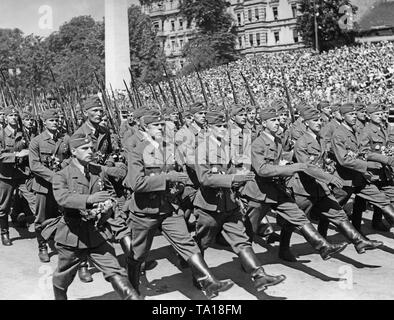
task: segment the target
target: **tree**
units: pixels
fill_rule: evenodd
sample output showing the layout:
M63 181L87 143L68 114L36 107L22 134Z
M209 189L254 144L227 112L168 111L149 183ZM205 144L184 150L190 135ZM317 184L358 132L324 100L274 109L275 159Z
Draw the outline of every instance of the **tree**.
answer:
M311 46L316 47L315 34L315 13L318 27L318 38L320 50L328 50L334 47L355 43L354 42L355 31L343 29L343 23L346 23L345 14L341 9L349 7L354 15L357 11L357 7L350 4L350 0L302 0L300 4L300 15L297 21L298 29L306 44Z
M105 46L104 41L105 31L103 22L96 22L91 16L80 16L72 19L61 26L58 32L53 33L46 39L46 44L54 56L52 70L55 75L58 85L65 83L71 83L77 86L87 88L93 91L94 87L93 81L95 72L102 77L104 77L105 67Z
M186 58L190 63L195 65L200 68L209 68L214 66L231 62L239 58L239 56L235 48L236 38L236 32L231 14L226 11L230 4L227 0L218 0L214 1L208 0L183 0L180 6L180 13L185 16L189 24L194 20L198 31L185 47L184 52ZM201 54L203 51L205 55Z
M159 44L157 37L157 33L154 29L150 17L141 12L141 7L133 5L128 8L129 26L130 48L131 68L137 79L143 82L150 82L160 80L162 76L162 64L165 63L165 57Z

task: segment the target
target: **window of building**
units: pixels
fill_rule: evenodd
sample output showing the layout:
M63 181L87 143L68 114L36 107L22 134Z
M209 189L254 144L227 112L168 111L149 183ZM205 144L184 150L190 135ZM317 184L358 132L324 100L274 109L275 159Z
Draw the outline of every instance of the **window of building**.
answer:
M292 4L291 6L293 17L294 18L298 17L297 16L297 4Z
M260 33L256 33L256 42L257 46L260 46L261 44Z
M259 9L257 7L255 10L255 17L258 22L260 19L259 13Z
M191 22L191 20L187 20L186 29L190 29L191 27L192 20Z
M273 12L274 20L278 20L278 7L274 6L276 7L272 7Z
M238 13L237 16L238 25L240 26L242 23L241 17L241 13Z
M267 44L267 32L263 32L261 35L261 40L262 44Z
M160 27L160 26L159 22L154 22L153 26L156 31L159 31Z
M249 34L249 40L250 46L254 47L252 46L254 46L253 35L254 34Z
M182 50L184 45L184 40L181 39L180 42L180 46Z
M183 19L179 19L179 30L183 30Z
M182 69L184 66L184 61L182 60L180 60L180 65Z
M175 41L173 41L175 40L171 41L171 50L174 51L175 49Z
M250 8L248 11L248 18L249 22L252 22L252 11Z
M261 13L262 20L265 21L266 19L266 8L262 8Z
M238 40L239 47L242 48L242 37L239 37Z
M295 43L298 43L299 41L299 35L298 30L294 29L293 30L293 38Z
M175 31L175 20L171 20L171 31Z
M274 33L275 43L278 44L280 40L279 33L279 31L275 31Z

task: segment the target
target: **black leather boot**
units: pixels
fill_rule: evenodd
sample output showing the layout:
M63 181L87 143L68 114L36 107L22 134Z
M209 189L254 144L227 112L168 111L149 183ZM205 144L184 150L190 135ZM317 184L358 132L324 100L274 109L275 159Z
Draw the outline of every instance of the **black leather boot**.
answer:
M360 232L361 234L361 229L362 215L363 213L366 209L366 200L363 199L363 198L356 196L354 202L353 206L353 210L351 219L352 223L356 230Z
M115 275L108 279L109 283L110 282L114 289L120 296L122 300L145 300L138 293L126 277L118 275Z
M278 284L286 279L285 275L273 276L266 274L260 262L257 258L251 246L240 251L239 256L242 265L245 271L250 274L252 280L254 284L255 288L259 292L265 290L268 286L272 286Z
M322 218L320 218L318 224L318 231L322 237L327 238L328 229L329 227L329 223L328 219Z
M382 208L381 209L382 213L386 220L390 225L390 226L394 226L394 206L391 204L389 204Z
M47 244L46 240L42 237L41 233L42 229L40 228L36 228L35 231L38 244L38 249L39 251L38 256L41 262L44 263L49 263L50 261L49 255L48 252Z
M326 239L321 236L311 223L308 223L301 228L301 232L306 240L318 251L321 256L323 260L329 260L333 255L342 251L347 247L347 243L332 244L326 241Z
M390 230L391 229L387 227L382 220L382 218L383 214L381 209L377 207L374 207L374 211L372 221L372 228L377 231L385 232L389 232Z
M357 252L360 254L364 253L366 250L370 250L375 249L384 244L380 241L369 240L367 239L357 231L351 223L347 220L346 220L337 225L338 228L340 232L344 235L353 243L355 247Z
M88 263L85 259L85 261L82 261L80 265L79 264L78 275L80 280L84 283L88 283L93 282L93 279L91 274L88 268Z
M137 261L133 259L134 254L132 250L132 240L130 236L126 236L120 240L120 243L126 257L126 267L128 275L128 279L132 286L134 287L138 294L140 294L139 287L142 262Z
M53 286L54 296L55 300L68 300L67 295L67 291L56 287L57 286Z
M197 253L192 256L187 261L190 266L192 271L193 277L196 281L201 289L208 299L218 296L219 292L223 292L228 290L235 284L230 280L219 280L213 275L202 256L201 253Z
M8 220L8 216L0 218L0 229L2 244L5 246L11 246L12 244L12 243L9 237L9 229Z
M279 258L286 261L291 262L297 262L297 260L293 253L291 251L290 246L290 242L293 230L289 227L283 227L281 231L280 237L279 254Z

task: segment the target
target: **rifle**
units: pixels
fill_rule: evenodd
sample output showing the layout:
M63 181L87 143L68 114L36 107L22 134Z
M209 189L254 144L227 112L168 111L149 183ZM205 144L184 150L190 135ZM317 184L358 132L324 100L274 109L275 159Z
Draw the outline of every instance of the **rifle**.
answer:
M57 83L54 75L51 68L49 67L48 67L53 81L55 85L57 96L58 96L58 100L61 110L64 115L66 127L67 132L70 136L71 133L68 120L67 121L67 116L63 103L64 102L59 90L58 86L57 88Z
M219 79L215 79L217 80L217 84L219 91L219 93L221 97L223 108L226 109L225 99L224 98L223 93L221 89L220 82L219 84Z
M207 108L208 106L208 100L205 90L203 83L203 82L199 73L196 67L193 62L193 65L196 72L198 79L199 80L202 92L206 105Z
M94 74L97 83L97 87L101 93L104 106L108 114L108 118L110 122L111 126L116 134L119 135L119 131L117 127L116 127L112 117L112 114L109 106L109 102L108 102L106 93L102 86L102 83L100 86L100 81L95 71Z
M251 90L251 89L247 80L243 73L241 71L241 75L245 83L246 88L250 98L251 102L251 103L253 106L257 106L257 104L252 91Z
M119 127L121 123L121 116L120 111L117 105L116 99L114 91L112 87L112 84L110 84L111 91L112 93L114 108L117 118Z
M163 68L165 72L165 75L167 79L168 84L169 82L170 91L172 95L175 105L176 109L179 111L179 107L177 101L175 92L170 78L169 78L167 70L164 64L162 64Z
M232 81L230 73L228 69L226 69L226 72L230 83L231 89L232 87L233 96L235 104L238 104L238 99L236 93L235 88Z
M191 99L194 104L195 102L195 100L186 82L185 81L185 86Z
M281 68L281 72L283 84L282 85L285 90L287 101L287 102L291 117L291 121L294 123L295 122L295 118L293 106L292 107L290 96L287 85L286 80L284 74L283 68Z
M168 100L167 97L166 97L164 92L160 85L160 83L157 83L157 84L159 88L159 90L162 96L164 102L166 106L170 105L168 104Z
M129 66L129 71L131 78L131 82L132 88L134 92L137 99L137 103L141 109L142 105L143 106L142 102L138 89L137 89L133 74L131 69Z
M135 109L135 105L133 101L133 98L129 89L125 80L123 80L124 86L125 84L126 91L127 91L130 102L133 108L134 109Z

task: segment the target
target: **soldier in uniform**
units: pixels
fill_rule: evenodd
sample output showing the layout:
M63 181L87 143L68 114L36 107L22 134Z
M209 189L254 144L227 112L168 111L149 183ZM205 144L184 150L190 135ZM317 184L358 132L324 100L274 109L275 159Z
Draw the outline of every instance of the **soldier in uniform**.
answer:
M0 129L3 128L4 128L8 125L7 124L6 118L5 111L4 109L0 109Z
M247 182L242 192L249 200L248 208L259 207L263 207L261 211L252 210L248 212L250 221L254 227L260 222L261 216L255 215L259 212L264 213L271 209L276 210L278 221L282 226L294 230L300 231L304 237L319 253L323 260L327 260L337 253L341 251L346 247L347 243L332 244L322 237L310 222L306 215L296 204L291 191L285 184L286 178L291 177L297 173L304 172L308 174L315 172L315 166L302 163L288 164L282 160L282 147L281 140L275 134L279 128L279 116L281 110L271 109L261 110L261 118L263 122L264 129L256 140L252 143L252 165L253 169L256 174L256 181ZM279 254L286 259L285 249ZM281 239L281 242L285 243L286 239Z
M260 130L259 130L257 121L256 117L257 113L257 109L255 106L249 105L247 108L247 119L246 128L251 132L252 136L252 141L256 138Z
M129 137L133 135L138 127L138 120L140 117L139 113L138 115L137 113L142 110L136 109L138 110L130 110L128 113L127 117L127 121L123 121L121 124L119 131L119 135L122 141L122 143Z
M382 104L369 104L366 108L370 121L359 135L360 139L360 153L363 154L366 159L376 161L382 164L382 168L380 169L371 170L371 174L373 175L373 183L377 186L379 190L383 191L393 204L394 200L394 188L392 171L392 167L394 164L394 155L392 154L388 144L388 136L386 131L383 126L384 109ZM387 232L391 230L383 223L381 210L377 207L375 207L372 222L372 227L378 231Z
M53 285L55 300L67 300L67 290L76 275L79 264L89 258L98 270L103 272L105 279L110 282L117 293L125 300L140 300L141 298L127 279L126 272L118 263L114 249L108 241L112 236L107 220L113 213L113 204L114 191L107 177L103 172L99 175L90 172L88 164L92 162L93 156L93 144L90 137L80 134L74 134L70 139L70 146L72 154L72 160L68 166L54 175L53 182L53 188L56 201L65 209L63 215L49 223L43 232L43 236L47 238L56 231L55 237L56 247L59 254L58 265L53 275Z
M357 112L357 116L356 125L354 126L355 132L356 130L357 135L360 135L363 130L368 122L367 119L366 107L364 104L360 103L358 103L357 105L356 103Z
M4 113L7 118L7 126L0 129L0 200L0 229L2 244L5 246L11 246L12 243L9 237L9 227L8 218L10 213L13 195L18 186L24 183L26 179L25 171L21 165L26 157L28 156L28 143L24 140L22 132L18 128L18 122L19 112L13 107L9 107L4 110Z
M228 139L227 121L224 114L220 112L207 112L207 120L211 130L199 146L196 152L196 172L200 186L194 200L195 214L197 221L195 238L202 251L214 242L219 231L238 256L244 269L251 277L257 291L265 290L267 286L272 286L284 281L286 277L282 275L274 276L266 274L254 252L245 228L236 190L241 187L248 181L254 180L254 174L249 170L241 168L234 175L227 170L230 164L230 155Z
M95 154L98 158L102 158L100 164L104 164L108 166L112 166L114 165L113 161L110 156L113 150L110 131L107 128L100 126L104 113L104 109L99 97L93 96L86 99L82 106L84 114L87 119L83 125L74 133L77 134L83 134L91 136L93 142L93 146Z
M187 174L178 172L176 166L174 145L168 144L163 140L164 130L164 122L160 114L153 112L143 117L143 121L147 129L148 139L140 142L128 157L129 167L131 171L128 183L134 191L130 200L129 205L132 235L132 247L134 254L132 258L134 262L132 285L138 290L139 285L140 267L150 250L155 232L159 228L180 256L190 265L194 278L208 298L216 296L218 292L227 290L234 284L230 281L219 281L211 272L205 262L197 245L189 233L184 219L182 210L179 204L183 187L188 178ZM129 270L129 277L132 276Z
M33 216L35 212L35 205L36 199L35 195L32 190L33 177L30 170L29 165L28 157L26 157L19 165L20 168L24 167L25 176L26 178L24 183L20 184L18 190L16 190L13 201L12 209L11 218L13 222L16 226L24 228L27 227L26 222L27 224L26 216ZM34 119L32 115L28 112L23 112L21 118L22 122L22 126L21 130L23 138L28 146L32 140L37 134L37 132L34 127Z
M231 109L231 119L229 123L230 153L231 163L235 168L244 168L250 171L251 169L251 157L252 133L246 126L247 108L241 105L234 105ZM277 237L272 226L269 222L265 215L256 233L265 239L266 236L268 244L276 241ZM254 233L248 221L245 221L248 236L252 241ZM257 208L254 210L259 210L262 208Z
M111 166L115 166L114 159L110 156L113 150L111 134L108 128L100 126L100 123L104 115L104 108L98 96L91 96L84 101L82 105L82 109L86 120L76 131L75 134L83 134L91 137L93 144L93 149L95 157L95 162L102 165ZM92 282L93 280L88 269L88 263L81 263L78 275L83 282Z
M390 199L372 183L373 177L372 171L382 169L382 164L378 162L365 160L359 149L360 142L354 128L357 118L357 109L355 105L351 103L346 103L339 108L344 120L343 122L334 133L331 140L331 145L336 161L336 170L335 174L344 181L344 185L343 189L335 188L333 190L335 196L340 204L343 205L354 194L359 197L370 202L373 206L378 207L389 222L394 222L394 206L390 203ZM356 210L353 208L352 223L359 232L361 228L362 210Z
M321 127L321 115L319 111L311 107L302 110L302 115L306 129L305 134L297 140L294 150L296 160L300 163L306 163L315 165L319 167L315 169L315 178L302 172L296 174L289 180L288 185L293 191L296 204L308 215L313 207L319 214L319 218L327 220L334 224L342 234L354 244L358 253L363 253L367 250L374 249L383 244L383 243L375 241L370 241L360 234L349 221L346 214L335 198L332 194L329 186L333 186L339 188L343 187L342 180L322 169L326 169L324 161L325 155L325 149L321 144L321 139L319 135ZM280 246L280 253L281 257L288 261L292 262L297 261L288 248L291 232L288 228L283 227Z
M41 116L44 123L45 130L31 141L29 148L29 164L34 178L32 188L36 195L35 222L35 230L37 238L39 251L39 257L40 261L45 263L50 261L47 249L47 243L41 235L42 227L45 221L51 218L55 218L60 215L58 206L53 195L52 185L54 176L57 171L61 170L61 166L64 160L71 156L68 144L69 136L60 134L58 130L59 129L58 114L55 109L48 109L43 112Z
M331 139L333 134L336 130L341 124L343 120L343 118L340 112L339 113L340 103L335 103L337 104L333 104L331 108L332 112L332 117L331 119L327 124L322 127L320 134L323 140L323 146L324 144L329 152L331 149Z
M317 105L317 111L318 109L321 113L322 126L323 126L327 125L330 121L332 117L332 109L330 103L327 101L320 101Z

